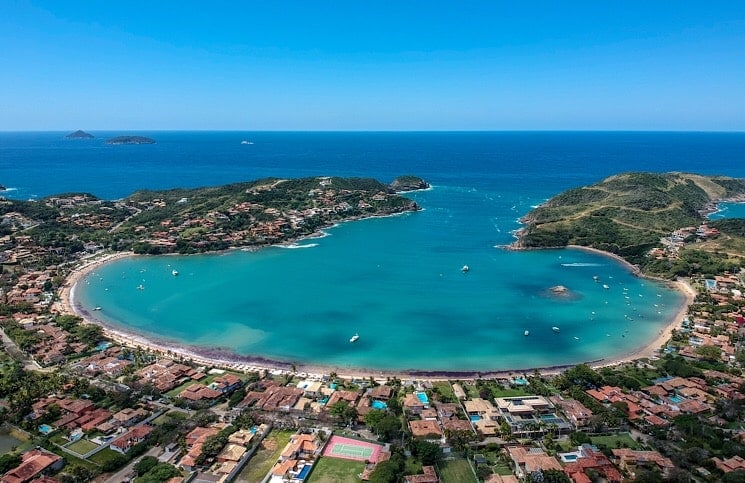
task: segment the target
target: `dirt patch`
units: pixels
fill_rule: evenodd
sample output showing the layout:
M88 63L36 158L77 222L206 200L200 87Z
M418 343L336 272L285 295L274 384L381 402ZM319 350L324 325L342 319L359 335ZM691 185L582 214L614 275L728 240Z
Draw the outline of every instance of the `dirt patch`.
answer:
M266 439L261 442L262 447L268 450L272 451L276 449L277 449L277 441L273 439Z

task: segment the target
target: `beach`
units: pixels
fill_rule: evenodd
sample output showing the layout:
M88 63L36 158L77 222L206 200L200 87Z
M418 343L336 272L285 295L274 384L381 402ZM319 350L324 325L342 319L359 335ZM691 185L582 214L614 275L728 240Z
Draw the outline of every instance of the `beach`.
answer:
M97 257L85 262L70 274L60 294L60 302L63 312L79 315L88 322L103 326L108 337L123 345L148 349L173 357L182 357L192 359L200 365L215 366L238 370L263 370L283 372L290 372L293 366L301 373L315 373L326 374L333 372L346 377L379 377L390 376L427 379L440 379L457 378L468 379L478 377L508 377L515 374L530 373L537 369L546 374L560 372L575 363L555 366L522 367L494 370L428 370L424 368L414 368L403 370L391 370L350 366L340 367L332 365L295 363L256 356L245 356L217 347L195 346L173 341L159 339L115 328L96 318L96 313L87 310L75 303L75 286L90 273L106 263L135 255L131 253L116 253ZM654 356L656 352L670 337L673 329L677 327L686 315L688 305L692 302L695 293L689 285L683 282L677 282L674 287L685 295L680 307L661 331L652 340L640 347L615 357L589 360L577 360L576 363L585 363L595 367L620 364L636 359ZM607 257L613 256L604 252L582 248ZM620 259L629 270L634 267Z

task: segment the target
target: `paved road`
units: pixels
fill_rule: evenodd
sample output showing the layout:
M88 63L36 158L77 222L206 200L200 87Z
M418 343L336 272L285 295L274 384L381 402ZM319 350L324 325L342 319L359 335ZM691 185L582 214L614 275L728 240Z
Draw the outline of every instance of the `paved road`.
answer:
M112 475L106 479L97 479L98 482L103 483L121 483L133 470L134 465L140 461L144 456L152 456L156 457L160 451L160 447L153 447L140 457L136 458L123 468L116 473Z

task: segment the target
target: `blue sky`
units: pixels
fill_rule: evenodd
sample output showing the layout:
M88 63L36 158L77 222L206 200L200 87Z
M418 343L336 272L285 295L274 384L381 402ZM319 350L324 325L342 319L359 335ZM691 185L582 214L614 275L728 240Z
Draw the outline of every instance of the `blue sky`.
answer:
M736 1L482 2L360 2L291 2L28 1L0 0L0 130L160 130L164 129L295 130L745 130L745 2Z

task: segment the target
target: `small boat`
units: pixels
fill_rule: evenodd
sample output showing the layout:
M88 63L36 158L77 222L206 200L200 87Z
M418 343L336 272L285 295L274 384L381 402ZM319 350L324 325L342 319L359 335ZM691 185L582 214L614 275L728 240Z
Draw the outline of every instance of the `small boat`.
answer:
M172 275L174 276L178 276L179 272L178 271L174 269L173 271L172 269Z
M554 327L553 325L552 330L557 333L560 332L560 328L555 326Z
M599 278L596 274L594 277L593 275L593 280L596 282L600 281L599 280Z
M137 289L140 290L144 290L144 286L141 284L137 286Z
M469 271L470 269L468 265L464 265L461 269L461 271L465 273Z
M580 340L580 338L576 336L573 338L576 340Z
M524 333L525 336L529 336L530 332L527 330L525 330Z
M605 289L609 289L609 286L607 284L603 284L603 288Z
M240 142L242 143L240 144L245 145L253 145L254 143L250 141L244 140Z
M359 335L358 334L354 334L349 340L350 343L354 343L355 342L359 339Z
M92 309L95 311L99 311L102 309L100 308L102 307L98 306Z

